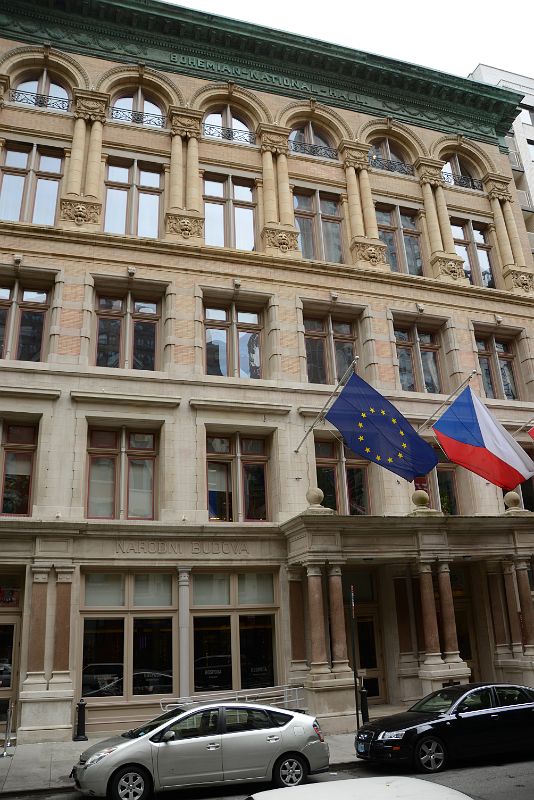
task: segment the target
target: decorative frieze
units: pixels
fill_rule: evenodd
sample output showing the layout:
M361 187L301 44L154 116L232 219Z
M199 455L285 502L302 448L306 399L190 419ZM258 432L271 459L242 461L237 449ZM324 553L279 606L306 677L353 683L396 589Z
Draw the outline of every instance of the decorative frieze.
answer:
M199 216L195 216L182 212L177 213L173 212L167 212L165 216L165 234L187 241L203 239L204 231L204 218Z
M100 203L86 201L80 198L72 199L63 198L60 202L60 219L74 223L79 226L87 224L92 224L99 225L102 207Z
M169 117L171 133L172 136L177 135L185 139L194 138L199 139L201 135L201 128L202 112L176 107L171 107L169 111Z
M74 113L75 117L84 119L87 123L97 121L104 123L106 119L107 106L109 105L110 95L98 92L90 92L78 89L74 93Z

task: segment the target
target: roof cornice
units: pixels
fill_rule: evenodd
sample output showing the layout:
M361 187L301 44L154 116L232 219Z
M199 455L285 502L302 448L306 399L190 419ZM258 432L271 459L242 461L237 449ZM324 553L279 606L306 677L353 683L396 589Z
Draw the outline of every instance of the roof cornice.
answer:
M168 72L188 73L209 80L226 80L255 89L306 99L312 97L325 103L443 131L449 131L487 142L498 143L510 127L522 96L514 92L407 63L288 33L175 6L155 0L64 0L64 10L57 10L43 0L0 0L0 34L7 38L41 44L48 42L59 49L130 63L143 63Z

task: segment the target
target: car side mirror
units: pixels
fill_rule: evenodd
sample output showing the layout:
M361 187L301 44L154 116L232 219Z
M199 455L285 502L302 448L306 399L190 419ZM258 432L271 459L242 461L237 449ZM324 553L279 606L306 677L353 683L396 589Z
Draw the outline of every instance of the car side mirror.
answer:
M174 740L175 740L175 732L171 730L168 730L163 734L162 739L163 742L168 742Z

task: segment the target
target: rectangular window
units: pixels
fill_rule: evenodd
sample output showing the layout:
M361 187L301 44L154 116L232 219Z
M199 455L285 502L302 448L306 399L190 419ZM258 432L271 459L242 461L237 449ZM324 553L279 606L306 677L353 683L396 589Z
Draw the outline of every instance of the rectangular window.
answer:
M32 484L35 454L37 442L37 426L5 422L3 428L2 442L3 458L2 502L2 515L18 515L29 516L31 512Z
M9 144L5 148L1 166L0 207L0 219L8 221L22 221L45 225L54 225L57 214L59 190L63 169L63 153L59 151L49 150L36 145L27 148L23 145Z
M425 391L431 393L441 393L442 387L439 359L440 343L438 333L431 331L424 331L419 325L411 325L407 326L395 325L394 329L401 387L406 391Z
M104 219L104 231L109 233L134 235L151 238L158 238L160 230L162 187L162 173L160 165L144 163L136 159L131 162L110 162L107 167L106 188L106 203Z
M515 359L513 341L491 335L475 334L482 382L486 397L513 400L519 399L514 363Z
M266 440L262 438L248 438L239 434L230 437L207 434L207 498L209 519L213 521L263 521L268 519L267 497L268 493L267 482L268 449Z
M205 178L204 183L205 231L206 244L223 247L230 247L242 250L251 251L255 250L255 197L253 183L241 178L230 176L213 175Z
M379 230L379 237L386 246L386 257L392 271L408 273L412 275L423 275L423 264L421 252L420 233L417 222L417 212L395 206L391 207L382 206L376 209L376 213Z
M368 463L345 446L337 442L318 439L315 442L315 452L317 485L324 493L323 505L334 510L343 515L364 515L369 513L369 502L367 480L367 471Z
M106 429L91 429L89 433L88 454L88 489L87 514L88 518L113 519L119 518L136 519L155 519L155 468L157 453L156 433L150 432L133 432L123 428L119 431Z
M317 191L307 191L299 189L294 192L295 223L299 234L299 246L304 258L340 263L344 262L344 256L342 243L341 214L340 202L338 197Z
M0 357L4 358L37 362L43 360L47 317L49 306L49 291L16 281L12 284L6 283L0 285ZM14 324L9 324L12 319Z
M447 460L447 458L441 450L436 448L436 453L439 459L438 466L427 475L415 478L414 483L415 488L423 490L429 494L431 507L447 515L457 515L460 513L456 477L456 466Z
M96 300L97 331L96 348L96 365L111 368L140 369L152 371L156 370L158 334L160 315L160 304L155 296L144 300L141 293L130 291L124 295L98 294Z
M486 226L470 220L463 220L451 219L451 225L457 254L464 260L464 271L471 284L482 286L486 288L496 288L491 263L491 247Z
M325 316L305 313L304 320L304 332L306 352L308 381L311 383L334 384L340 380L352 363L356 354L356 327L354 322L337 318L329 314Z
M260 311L250 310L232 303L227 306L219 305L218 308L215 304L204 307L205 344L206 348L206 374L254 379L262 378L262 362L261 358L262 342L263 316Z

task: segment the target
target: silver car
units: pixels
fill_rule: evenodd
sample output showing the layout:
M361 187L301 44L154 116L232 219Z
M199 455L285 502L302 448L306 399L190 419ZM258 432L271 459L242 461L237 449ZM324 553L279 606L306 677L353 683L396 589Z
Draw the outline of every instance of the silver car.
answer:
M145 800L154 792L195 785L220 784L225 782L272 781L279 787L296 786L302 783L309 774L327 771L329 764L329 750L316 719L304 713L262 705L233 702L192 705L168 711L142 726L96 744L84 751L71 773L80 792L94 796L107 796L112 800Z

